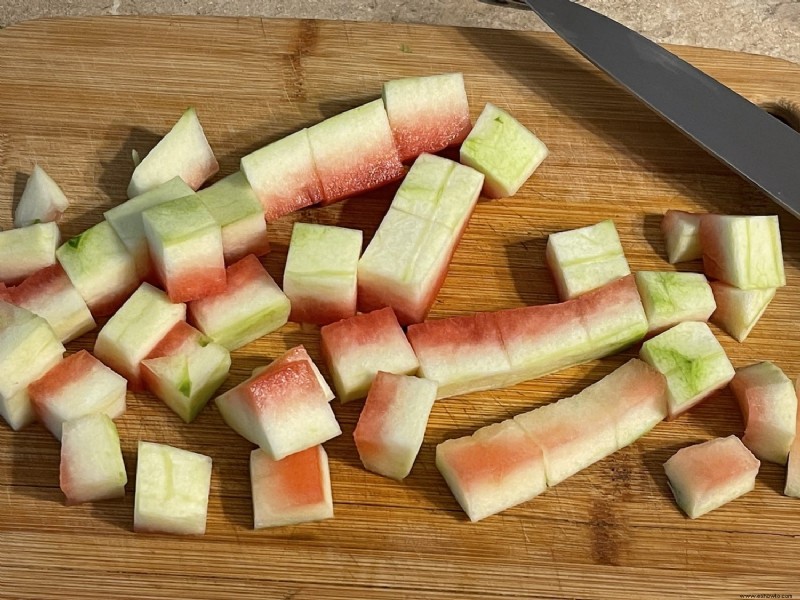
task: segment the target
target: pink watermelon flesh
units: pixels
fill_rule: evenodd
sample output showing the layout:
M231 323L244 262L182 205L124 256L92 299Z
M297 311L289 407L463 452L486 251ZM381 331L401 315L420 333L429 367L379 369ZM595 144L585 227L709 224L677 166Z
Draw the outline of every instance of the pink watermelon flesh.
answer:
M648 323L632 276L628 276L574 299L558 304L510 309L478 316L434 320L408 327L408 337L420 360L420 375L435 381L439 384L439 397L507 386L538 377L563 368L612 354L641 339L647 331ZM454 348L451 339L458 339L458 348ZM497 334L487 334L491 329L499 332L499 342ZM478 327L478 319L484 320Z
M333 378L337 395L342 403L366 396L370 386L378 371L400 374L411 374L417 371L419 363L392 309L386 308L362 314L324 326L320 329L322 355Z
M429 380L383 372L379 372L373 381L353 435L361 461L368 470L399 480L404 479L410 472L422 443L429 415L436 398L436 384Z
M320 372L318 368L303 345L299 345L290 349L281 356L265 367L258 368L253 371L253 377L267 369L285 365L294 362L306 362L311 368L328 402L334 399L335 395Z
M38 418L57 439L62 438L62 427L65 422L82 417L89 414L102 413L113 419L120 417L126 411L126 380L105 365L84 349L77 353L69 356L52 368L42 377L29 386L30 398Z
M734 435L724 438L717 438L707 442L683 448L675 454L663 465L677 503L690 519L697 518L753 490L760 463L739 439Z
M693 214L688 212L676 210L667 210L661 222L661 230L665 238L668 260L671 264L698 259L702 257L702 250L699 231L701 215Z
M257 444L275 460L279 460L289 455L317 445L339 435L341 431L331 409L324 391L320 385L312 368L304 361L295 361L290 363L273 365L216 398L215 402L225 422L238 433L253 443Z
M280 460L274 460L260 448L251 452L250 467L255 529L296 524L325 519L333 517L333 508L328 461L324 448L320 445L290 455Z
M56 264L39 271L26 279L19 285L7 291L9 301L42 317L49 323L57 337L63 342L68 342L95 328L95 322L87 305L77 290L72 284L60 264Z
M436 464L457 500L471 521L475 522L531 499L546 490L545 464L542 451L515 421L508 420L479 429L471 436L448 440L438 445L436 449Z
M797 410L797 398L794 385L779 367L769 362L763 362L737 370L730 384L731 389L738 401L745 421L745 434L741 440L759 459L786 465L790 449L796 434Z

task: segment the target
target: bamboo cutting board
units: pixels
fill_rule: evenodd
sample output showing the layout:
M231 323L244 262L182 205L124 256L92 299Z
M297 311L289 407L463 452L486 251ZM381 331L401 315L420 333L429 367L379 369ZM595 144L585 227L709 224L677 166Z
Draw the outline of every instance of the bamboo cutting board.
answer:
M672 501L661 464L682 445L743 431L740 413L729 391L722 392L674 422L663 423L636 444L583 471L530 502L474 525L466 520L433 464L435 444L576 392L634 356L636 349L507 389L447 399L435 405L424 444L411 476L401 484L364 471L351 440L361 403L333 404L344 434L326 445L330 457L336 518L330 521L253 532L248 473L250 445L226 427L212 404L188 427L149 394L129 395L129 412L118 422L130 481L126 499L65 508L58 485L59 445L39 424L16 434L0 425L0 596L7 598L439 598L734 598L761 593L800 594L800 501L782 497L784 469L763 463L754 492L694 522L685 518ZM17 25L0 33L0 227L11 227L11 210L35 161L59 182L73 202L61 229L68 238L101 219L102 211L123 200L132 167L131 150L147 151L189 105L196 106L225 175L237 169L239 156L295 130L379 96L383 80L458 70L464 72L474 118L487 100L509 110L548 144L552 155L516 197L478 205L430 318L555 301L557 296L543 261L548 233L614 218L632 269L668 269L658 224L665 209L780 215L788 280L747 342L742 345L715 329L736 367L769 358L794 378L800 375L800 339L795 310L800 304L800 224L626 95L552 35L408 25L181 18L50 20ZM214 462L207 534L199 539L131 533L137 443L139 439L162 442L210 455ZM800 101L800 68L775 59L691 48L674 48L683 57L752 99ZM385 190L319 210L309 210L269 225L273 249L264 262L279 281L293 219L363 228L368 241L392 198ZM319 358L318 334L290 325L236 352L226 390L291 346L302 343ZM92 347L93 334L70 345L70 350ZM679 268L701 270L697 262Z

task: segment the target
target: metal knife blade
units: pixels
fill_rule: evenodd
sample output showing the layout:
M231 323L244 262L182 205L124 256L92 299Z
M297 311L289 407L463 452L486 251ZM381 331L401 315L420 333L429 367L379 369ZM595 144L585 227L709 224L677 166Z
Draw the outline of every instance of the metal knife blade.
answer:
M776 202L800 219L800 134L752 103L706 74L638 33L607 17L569 0L525 0L526 4L562 38L581 54L644 103L714 156L761 189Z

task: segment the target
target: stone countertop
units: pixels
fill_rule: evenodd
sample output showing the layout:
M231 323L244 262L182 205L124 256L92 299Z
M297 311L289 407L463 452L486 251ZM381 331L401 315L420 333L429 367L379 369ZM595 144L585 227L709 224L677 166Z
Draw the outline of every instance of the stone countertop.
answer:
M29 19L53 16L178 14L333 19L423 23L530 30L547 30L542 22L527 10L500 6L490 0L400 0L392 1L370 0L3 0L0 4L0 27ZM584 5L597 10L659 42L718 48L776 56L800 63L800 0L578 0Z

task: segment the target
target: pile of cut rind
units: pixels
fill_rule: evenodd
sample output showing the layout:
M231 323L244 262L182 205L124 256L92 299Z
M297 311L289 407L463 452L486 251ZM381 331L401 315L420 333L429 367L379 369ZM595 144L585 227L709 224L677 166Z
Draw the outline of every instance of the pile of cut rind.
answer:
M777 218L666 213L663 225L671 262L703 257L706 275L668 272L631 272L612 221L550 235L546 254L562 303L425 321L479 197L500 198L514 195L547 156L546 145L505 111L488 103L473 126L462 75L447 74L386 82L381 98L292 134L242 158L240 170L200 189L220 169L194 109L188 109L166 136L134 168L125 201L105 212L104 220L62 244L57 221L69 206L64 192L36 165L14 214L14 229L0 233L0 414L15 431L38 419L61 443L60 483L68 504L122 497L127 480L115 419L125 412L126 390L149 390L187 424L193 421L229 375L232 352L292 321L320 326L321 347L335 393L302 345L254 371L251 376L214 400L226 424L255 445L250 462L255 529L333 517L330 475L323 443L342 433L329 402L366 399L353 438L365 468L400 481L410 473L423 441L428 418L436 399L510 385L616 352L646 338L640 356L578 394L437 446L436 464L470 520L478 520L529 499L647 433L667 416L672 419L730 381L748 423L743 442L734 436L683 449L664 465L677 501L690 517L699 516L752 489L759 458L789 465L786 494L800 497L800 452L790 452L796 436L797 399L793 385L777 366L765 362L736 372L705 322L711 318L742 342L785 281ZM204 534L212 467L211 457L139 439L133 529L184 534ZM258 258L270 250L266 223L313 205L326 206L401 178L402 182L374 237L362 253L362 231L308 223L295 223L280 289ZM96 328L95 318L107 316L93 349L64 356L64 344ZM460 164L435 154L460 143Z

